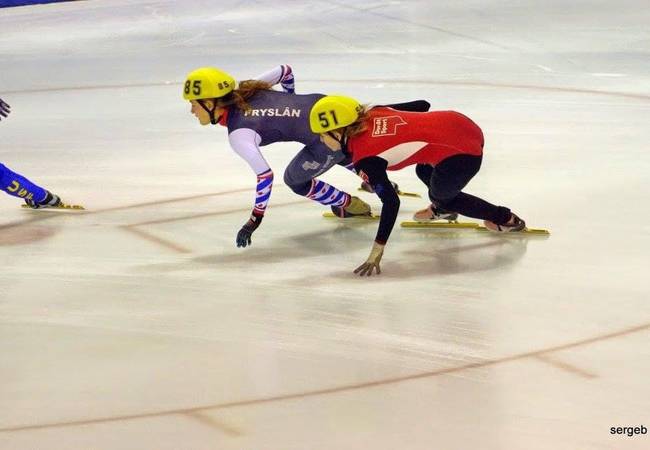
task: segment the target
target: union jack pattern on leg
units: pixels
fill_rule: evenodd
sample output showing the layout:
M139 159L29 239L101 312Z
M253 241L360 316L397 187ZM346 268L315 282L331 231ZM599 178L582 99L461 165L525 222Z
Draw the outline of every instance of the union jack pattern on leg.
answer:
M309 192L306 196L311 199L327 206L346 206L350 200L350 195L345 192L338 190L337 188L317 179L312 179L312 186Z
M271 169L267 171L257 175L257 180L256 197L254 211L258 213L263 215L268 205L271 193L273 180L273 173Z

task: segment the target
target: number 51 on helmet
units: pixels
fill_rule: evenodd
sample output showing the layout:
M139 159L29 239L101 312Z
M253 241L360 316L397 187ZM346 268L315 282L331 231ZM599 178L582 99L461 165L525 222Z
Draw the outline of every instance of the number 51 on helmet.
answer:
M357 120L362 109L362 105L357 101L350 97L334 95L330 95L319 99L311 108L309 117L311 130L315 133L323 133L345 127L352 124Z

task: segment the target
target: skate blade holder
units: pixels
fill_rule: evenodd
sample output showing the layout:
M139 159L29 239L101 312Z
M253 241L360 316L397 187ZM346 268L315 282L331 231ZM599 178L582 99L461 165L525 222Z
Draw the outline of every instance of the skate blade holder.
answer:
M398 196L406 197L419 198L423 198L420 194L412 192L407 192L398 190L397 192ZM362 192L373 193L362 188L358 188L358 191Z
M341 217L337 215L332 212L324 212L323 215L324 218L329 218L340 219L346 221L354 220L358 219L363 220L378 220L381 216L377 214L363 215L357 215L349 217Z
M74 212L83 211L86 209L81 205L74 205L64 204L60 206L54 207L33 208L26 204L22 204L20 207L26 210L42 212L44 211L51 212Z
M476 229L481 226L477 223L469 222L447 221L433 221L429 222L407 221L403 221L399 226L406 228L424 228L429 229L444 228L467 229Z
M441 222L429 222L405 221L400 223L400 226L406 228L434 229L439 228L472 229L477 231L490 233L494 235L505 236L514 236L529 235L546 236L550 236L550 231L546 229L536 228L525 228L524 230L516 232L494 232L477 223L469 222Z

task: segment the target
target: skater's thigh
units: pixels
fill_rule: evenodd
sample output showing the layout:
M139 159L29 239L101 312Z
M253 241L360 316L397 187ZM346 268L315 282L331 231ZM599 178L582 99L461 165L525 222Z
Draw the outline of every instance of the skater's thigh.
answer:
M285 169L284 178L286 184L293 185L304 183L318 176L345 159L345 154L340 151L333 151L319 141L312 144L305 146L291 161Z
M479 170L482 162L482 156L468 155L454 155L442 161L435 166L431 174L429 194L431 198L442 201L451 199L457 196Z

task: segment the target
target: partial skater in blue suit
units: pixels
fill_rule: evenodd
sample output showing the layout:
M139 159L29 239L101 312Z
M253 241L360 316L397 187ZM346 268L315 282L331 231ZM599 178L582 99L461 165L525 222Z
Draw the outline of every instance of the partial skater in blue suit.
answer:
M0 190L4 191L8 194L25 200L26 204L33 208L58 207L62 204L58 196L35 184L23 176L14 172L0 162ZM11 111L10 106L0 98L0 121L8 116Z

